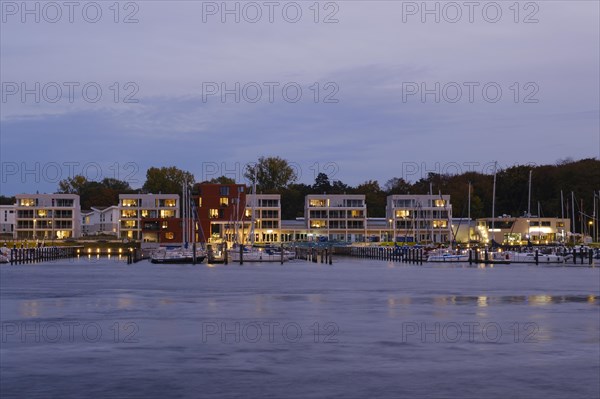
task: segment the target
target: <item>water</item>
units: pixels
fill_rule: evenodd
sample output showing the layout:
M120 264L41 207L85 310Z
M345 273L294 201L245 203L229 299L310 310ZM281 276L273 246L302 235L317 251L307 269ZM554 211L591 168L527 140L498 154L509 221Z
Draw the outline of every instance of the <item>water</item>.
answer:
M143 262L131 266L105 259L79 260L34 265L0 266L2 342L0 353L0 397L5 398L51 398L109 397L128 398L247 397L276 398L364 398L368 397L423 398L600 398L600 272L599 268L508 265L481 268L455 265L413 265L339 258L333 266L303 262L217 266L155 265Z

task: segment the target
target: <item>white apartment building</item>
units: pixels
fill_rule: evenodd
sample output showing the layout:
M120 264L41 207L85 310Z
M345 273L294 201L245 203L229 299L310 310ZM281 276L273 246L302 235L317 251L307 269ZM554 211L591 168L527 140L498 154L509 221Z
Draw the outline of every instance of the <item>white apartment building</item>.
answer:
M14 236L15 230L15 205L0 205L0 233L5 237Z
M397 242L438 243L444 243L452 240L452 208L449 195L392 195L387 197L386 216L391 226L393 236Z
M245 228L250 235L250 224L252 217L252 211L254 211L254 243L276 243L282 241L281 232L281 198L279 194L246 194L246 201L245 218L248 227ZM253 240L248 235L248 242Z
M120 214L118 206L112 206L108 207L93 207L88 211L81 211L81 230L82 236L105 235L113 235L117 237L119 225L119 216Z
M309 232L308 237L309 240L326 240L353 242L365 241L366 229L367 210L365 200L365 195L361 194L322 194L320 195L307 195L305 198L305 218Z
M529 217L513 217L509 215L505 215L494 218L483 218L477 219L477 233L481 242L485 243L489 243L493 240L500 244L513 245L524 245L530 242L534 244L565 243L571 240L570 218L559 218L539 217L533 216Z
M137 240L141 240L141 218L178 218L180 214L180 199L178 194L120 194L119 197L118 213L119 217L118 224L118 237L122 239Z
M15 216L15 237L18 239L41 239L50 240L55 239L78 238L80 235L80 200L78 195L74 194L21 194L16 195Z

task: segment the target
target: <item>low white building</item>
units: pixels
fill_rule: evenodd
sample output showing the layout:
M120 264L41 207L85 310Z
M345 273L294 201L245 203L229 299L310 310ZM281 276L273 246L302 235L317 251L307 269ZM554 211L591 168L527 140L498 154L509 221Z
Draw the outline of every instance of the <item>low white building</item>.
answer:
M109 207L93 207L89 210L81 212L81 232L83 236L106 235L112 235L117 236L119 224L119 206L111 206Z

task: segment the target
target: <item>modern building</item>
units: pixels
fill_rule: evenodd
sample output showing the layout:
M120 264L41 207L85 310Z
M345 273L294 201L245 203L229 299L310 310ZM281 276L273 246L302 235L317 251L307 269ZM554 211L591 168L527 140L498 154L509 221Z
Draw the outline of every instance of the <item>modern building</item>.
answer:
M279 194L248 194L246 197L246 204L245 217L249 222L246 229L248 236L246 242L265 243L274 243L281 242L281 199ZM254 239L251 237L252 231L251 225L252 221L252 211L254 211Z
M142 222L143 218L159 219L178 218L180 215L180 199L178 194L120 194L118 207L119 211L118 230L118 237L122 239L137 240L141 240Z
M353 242L358 242L365 241L367 222L367 209L364 194L322 194L320 195L307 195L305 198L305 218L307 225L309 240L323 240Z
M80 200L78 195L74 194L18 194L16 198L15 213L16 211L15 224L15 235L17 239L39 239L46 240L76 238L80 237Z
M452 214L452 208L449 195L392 195L387 197L386 216L391 226L393 236L397 242L438 243L453 241L451 226Z
M161 246L167 246L171 245L175 246L183 244L183 220L180 218L142 218L141 233L142 248L151 248Z
M529 242L533 244L540 244L561 243L568 242L571 235L570 226L570 219L538 217L534 216L528 217L513 217L509 215L502 215L504 216L493 218L483 218L477 219L477 232L480 242L485 243L489 243L493 240L500 244L511 245L523 245Z
M202 183L194 186L192 197L197 209L199 224L199 228L197 236L197 241L202 242L243 242L243 238L248 234L248 223L245 222L251 218L245 216L247 187L240 184L224 184Z
M89 210L81 210L81 232L82 236L111 235L117 236L119 228L119 219L120 212L118 206L113 205L108 207L93 207Z
M0 234L5 238L13 238L15 231L15 205L0 205Z

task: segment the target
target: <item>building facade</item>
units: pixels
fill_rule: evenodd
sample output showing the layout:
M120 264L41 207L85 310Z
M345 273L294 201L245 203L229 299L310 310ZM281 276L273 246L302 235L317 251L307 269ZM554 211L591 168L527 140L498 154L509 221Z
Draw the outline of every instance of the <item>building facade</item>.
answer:
M222 184L202 183L194 186L192 197L198 213L199 228L197 236L197 242L243 242L243 238L248 234L248 225L247 221L251 218L245 216L245 209L247 189L246 185L236 184Z
M81 211L81 232L82 236L111 235L117 236L119 228L119 216L120 212L118 206L114 205L109 207L93 207L89 210Z
M13 238L15 233L15 205L0 205L0 234L5 238Z
M263 243L276 243L281 242L281 196L278 194L248 194L246 197L245 219L247 220L247 226L244 230L248 232L246 242ZM254 229L251 228L252 218L252 212L254 212ZM252 229L254 234L252 238Z
M479 237L479 241L483 243L489 243L493 240L500 244L509 245L524 245L528 243L538 244L564 243L569 241L571 235L570 224L570 219L537 217L513 217L505 215L505 216L494 218L483 218L477 219L477 233Z
M119 211L118 230L118 235L119 239L138 240L142 240L142 219L146 218L159 219L178 218L180 215L180 199L178 194L120 194L118 207Z
M387 197L386 216L391 226L393 236L397 242L436 243L441 243L448 242L453 240L451 227L452 213L452 208L449 195L392 195Z
M79 238L80 234L80 200L78 195L74 194L20 194L16 196L15 215L15 238L20 239L32 239L51 240L56 239Z
M365 199L365 195L361 194L323 194L321 195L307 195L305 198L305 219L307 226L309 240L323 240L353 242L360 242L365 241L367 222L367 211Z

